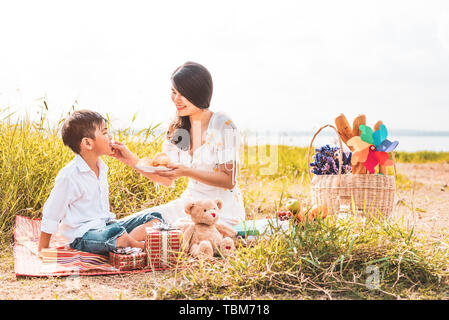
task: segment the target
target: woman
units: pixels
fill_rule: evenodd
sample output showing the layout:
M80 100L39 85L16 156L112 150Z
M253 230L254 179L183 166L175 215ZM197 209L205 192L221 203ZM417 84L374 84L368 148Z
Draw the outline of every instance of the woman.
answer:
M213 199L220 199L224 202L220 217L220 222L230 225L234 225L245 219L245 213L242 196L236 180L239 163L238 153L239 149L239 140L238 131L234 124L224 113L209 111L213 88L212 78L208 70L202 65L192 62L186 62L175 70L171 77L172 85L171 98L176 108L176 118L169 127L161 150L170 156L171 163L167 166L174 170L154 173L147 173L136 169L136 164L140 159L123 144L116 142L112 145L114 150L113 156L133 168L152 181L168 186L177 178L184 176L189 178L188 186L179 198L168 203L141 211L134 215L146 213L148 210L160 212L167 223L174 223L180 219L188 218L184 211L184 205L188 200Z

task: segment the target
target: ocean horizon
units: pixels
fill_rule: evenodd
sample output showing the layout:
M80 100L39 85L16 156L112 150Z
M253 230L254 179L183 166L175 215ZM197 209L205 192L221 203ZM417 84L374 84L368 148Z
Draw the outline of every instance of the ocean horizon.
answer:
M449 132L443 131L429 131L407 130L391 130L388 135L388 140L393 141L398 141L399 144L395 151L413 152L422 151L449 152ZM304 147L309 147L313 136L316 132L308 131L290 131L264 132L244 131L242 134L242 141L249 145L259 145L264 144L293 146ZM313 145L315 149L327 144L334 146L339 146L338 138L333 130L327 130L325 129L316 136ZM347 148L344 142L342 147Z
M391 141L398 141L399 144L395 151L400 152L416 152L421 151L444 152L449 152L449 131L412 130L403 129L389 131L387 139ZM259 145L283 145L299 147L309 147L313 136L317 131L312 131L257 131L244 129L240 130L241 138L241 142L250 146ZM332 146L338 146L339 142L336 133L330 129L323 129L315 138L313 145L314 148L318 148L324 145L328 144ZM166 129L160 127L155 130L155 136L163 135ZM131 134L140 131L136 129L132 129ZM343 147L348 150L348 148L343 142Z
M414 130L412 129L392 129L388 131L388 140L393 141L399 141L396 151L413 152L422 151L445 152L449 152L449 131ZM257 131L244 128L240 130L241 138L241 142L250 145L261 145L265 144L272 145L282 145L302 147L309 147L312 138L316 131L308 130L283 130ZM336 133L331 128L323 130L317 135L313 144L314 149L327 144L334 146L338 146L339 142ZM163 135L166 129L162 123L151 126L155 129L153 133L156 136ZM4 112L4 118L0 118L0 123L5 121L14 123L14 117L10 118L6 116L10 110L7 108L0 110ZM129 128L129 134L134 134L144 129L142 128ZM121 128L113 128L112 134L117 131L124 130ZM50 128L57 123L50 120ZM348 148L344 143L344 148Z

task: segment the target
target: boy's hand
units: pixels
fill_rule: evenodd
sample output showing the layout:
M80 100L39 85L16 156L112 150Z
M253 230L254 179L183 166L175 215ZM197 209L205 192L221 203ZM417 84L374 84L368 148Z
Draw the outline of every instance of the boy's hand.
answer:
M38 257L41 259L43 259L44 253L46 249L45 248L38 251Z
M117 141L113 141L111 145L111 151L112 149L110 156L113 157L127 165L134 168L137 163L139 160L139 158L127 148L128 147L121 142Z
M42 260L46 254L47 251L51 251L53 249L47 248L43 248L39 251L38 252L38 257Z
M41 259L41 255L42 251L44 251L49 247L50 241L52 235L48 233L44 232L41 231L41 232L38 245L38 255Z

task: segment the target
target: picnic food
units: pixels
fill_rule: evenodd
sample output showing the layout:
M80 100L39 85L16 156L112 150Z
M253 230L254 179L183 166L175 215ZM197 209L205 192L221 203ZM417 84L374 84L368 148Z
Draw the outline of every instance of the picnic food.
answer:
M143 158L139 160L138 165L143 166L156 167L161 166L165 166L170 163L170 159L166 153L160 152L153 157L154 158L147 157L143 157Z
M292 212L288 211L280 211L277 213L278 219L282 221L287 220L293 215Z
M399 145L397 141L387 140L388 132L384 124L380 120L372 127L366 125L366 116L362 114L355 117L352 129L343 113L335 118L335 126L327 124L321 127L314 135L311 141L307 155L308 162L309 162L314 139L324 128L332 128L337 134L341 151L344 142L352 152L350 163L352 167L352 174L344 174L343 170L329 170L334 167L331 161L315 161L315 163L308 163L308 175L311 182L311 190L312 206L326 206L330 212L345 212L349 210L366 215L379 212L385 216L391 214L394 206L396 170L394 160L394 150ZM337 157L338 163L344 163L344 152L339 152ZM387 176L387 166L393 166L393 176ZM334 166L339 169L343 169L343 166ZM318 151L316 156L322 160ZM298 220L304 218L297 215ZM317 167L311 170L311 165ZM378 166L378 174L375 173ZM391 159L388 158L391 152Z
M336 128L337 126L338 133L345 144L349 139L353 137L352 129L349 123L344 114L340 114L335 120Z
M304 212L298 212L295 216L297 222L305 221L307 220L310 222L314 220L320 216L320 213L322 219L326 218L329 213L329 211L328 207L324 206L319 206Z
M234 251L235 245L232 237L237 236L237 231L223 224L217 222L219 218L219 214L224 203L220 200L200 200L198 201L190 201L185 204L185 212L190 216L193 223L186 228L183 234L183 247L185 251L197 258L212 258L215 254L219 253L225 257Z
M295 214L300 211L301 211L301 202L296 199L289 199L286 204L286 209Z
M163 152L159 152L153 157L152 162L152 166L166 166L169 162L170 164L170 159L167 154Z

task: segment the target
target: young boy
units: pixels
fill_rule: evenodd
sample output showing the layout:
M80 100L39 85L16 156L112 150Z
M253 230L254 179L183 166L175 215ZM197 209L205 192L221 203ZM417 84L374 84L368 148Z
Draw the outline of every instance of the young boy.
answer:
M76 111L64 122L61 133L64 144L75 153L75 158L60 171L55 180L55 184L43 208L43 215L38 250L49 247L51 236L59 230L71 248L92 253L106 255L115 248L126 247L137 247L144 250L145 228L158 221L164 221L160 213L150 212L137 216L114 220L115 215L109 211L109 190L107 178L108 168L99 156L112 154L111 137L108 131L107 122L99 113L87 110Z

